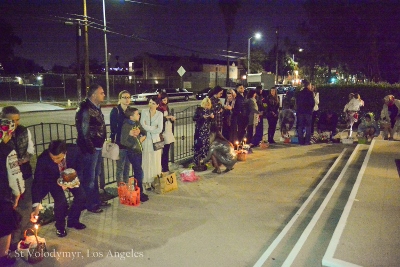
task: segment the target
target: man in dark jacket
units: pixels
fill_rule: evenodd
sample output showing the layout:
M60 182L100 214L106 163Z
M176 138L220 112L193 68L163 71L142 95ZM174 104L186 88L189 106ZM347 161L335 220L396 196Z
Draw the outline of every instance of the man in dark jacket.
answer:
M76 126L78 134L77 139L77 143L83 155L82 157L85 167L81 181L86 194L88 196L86 206L88 212L99 213L103 211L100 207L110 205L107 203L101 203L100 198L98 184L98 180L101 170L102 152L101 154L102 147L106 137L106 128L104 118L100 106L103 101L105 96L103 88L99 84L94 84L90 86L87 94L88 96L85 100L81 102L77 110L75 118Z
M248 122L248 115L247 108L246 99L244 91L245 91L244 87L241 83L236 86L237 94L235 101L235 105L233 109L232 123L232 127L237 127L237 133L238 141L241 142L245 136Z
M19 228L12 234L11 250L15 250L19 241L24 238L24 231L29 228L31 228L30 217L32 203L31 202L31 188L33 179L32 176L32 168L30 164L30 159L34 152L34 145L32 141L32 137L29 129L20 124L20 112L15 106L7 106L2 108L1 117L14 121L15 127L16 127L8 144L16 151L18 158L18 163L25 182L25 191L18 203L17 210L21 216L21 222Z
M59 185L57 181L60 177L61 172L68 168L72 168L76 171L78 179L82 178L84 166L79 148L73 144L66 145L64 141L59 140L55 140L50 143L49 148L42 153L38 158L34 175L34 179L32 187L32 203L33 211L31 214L31 220L35 222L34 216L38 215L41 207L40 202L49 192L54 200L54 211L56 232L57 236L62 237L67 235L65 228L65 220L68 215L67 226L78 230L85 229L85 225L79 222L80 215L85 205L85 192L81 186L68 189L73 194L74 198L68 214L68 203L64 193L64 188Z
M311 126L313 109L315 104L314 99L313 93L311 90L311 84L307 80L303 80L304 87L298 94L296 99L297 109L297 116L298 124L297 122L298 127L297 131L300 145L310 145L311 133ZM305 131L305 136L303 135Z

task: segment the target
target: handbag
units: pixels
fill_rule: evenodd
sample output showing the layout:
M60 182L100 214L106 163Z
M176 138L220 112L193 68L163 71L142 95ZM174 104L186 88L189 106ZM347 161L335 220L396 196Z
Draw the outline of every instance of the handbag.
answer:
M171 173L167 175L163 174L157 175L154 179L154 184L155 190L154 190L157 194L161 194L172 191L178 188L177 182L176 175L175 173Z
M159 133L161 141L154 142L152 138L152 135L150 134L153 145L153 150L156 151L162 149L163 149L164 145L165 145L164 138L163 138L161 133ZM150 127L151 125L151 116L150 118ZM150 111L149 112L150 114Z
M105 141L102 148L102 157L107 158L113 160L119 160L119 147L116 143L112 143L108 141Z

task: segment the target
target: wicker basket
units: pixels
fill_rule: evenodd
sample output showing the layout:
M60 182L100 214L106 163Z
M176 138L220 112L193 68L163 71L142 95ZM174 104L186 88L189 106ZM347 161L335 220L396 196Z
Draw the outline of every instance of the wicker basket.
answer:
M264 141L260 142L260 147L261 149L265 149L269 147L269 143L267 142L262 142Z
M247 153L239 152L237 154L237 160L240 161L246 161Z

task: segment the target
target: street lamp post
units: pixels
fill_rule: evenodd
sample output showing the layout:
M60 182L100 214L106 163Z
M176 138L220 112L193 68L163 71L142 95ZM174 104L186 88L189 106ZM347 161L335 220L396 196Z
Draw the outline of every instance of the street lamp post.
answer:
M250 37L249 39L248 37L248 54L247 75L250 74L250 43L251 45L250 40L253 38L259 39L261 38L261 34L260 33L256 33L255 35Z
M108 61L107 42L107 34L106 36L107 28L106 24L105 5L105 0L103 0L103 15L104 29L103 27L104 34L105 52L105 64L106 82L106 88L107 94L106 92L107 101L108 105L110 103L109 84L109 78Z

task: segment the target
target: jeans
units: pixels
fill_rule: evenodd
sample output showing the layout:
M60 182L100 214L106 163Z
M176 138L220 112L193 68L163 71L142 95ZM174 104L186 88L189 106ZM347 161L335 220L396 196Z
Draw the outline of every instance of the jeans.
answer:
M163 148L161 160L162 170L162 172L168 172L169 170L169 165L168 167L169 159L169 152L171 144L165 144Z
M127 156L129 160L129 161L132 165L133 170L134 172L134 176L137 180L138 186L142 195L143 190L142 182L143 180L142 157L142 154L139 154L135 153L131 150L127 150Z
M297 116L298 126L298 130L297 128L299 143L301 145L310 144L311 136L311 130L312 114L298 114ZM304 134L304 130L305 132L305 137Z
M99 177L101 170L101 163L102 159L101 150L97 150L92 154L87 153L83 154L84 169L83 172L82 185L87 197L86 200L86 209L93 209L97 208L101 204L99 192Z
M130 167L130 163L127 157L127 149L120 149L119 152L119 160L117 160L116 165L116 177L117 185L121 182L129 183L128 182Z

